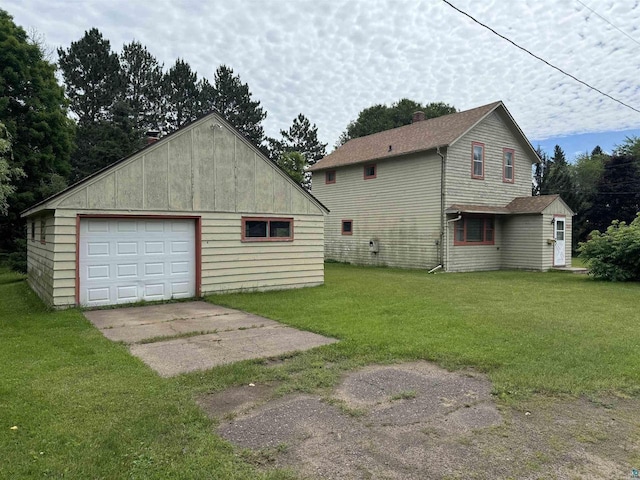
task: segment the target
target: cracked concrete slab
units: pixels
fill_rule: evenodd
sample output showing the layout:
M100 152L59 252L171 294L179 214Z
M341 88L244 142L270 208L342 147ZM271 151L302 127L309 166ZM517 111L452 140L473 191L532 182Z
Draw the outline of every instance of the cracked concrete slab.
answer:
M129 344L129 350L162 376L171 376L243 360L270 357L333 343L337 340L309 332L300 331L266 318L204 302L186 302L181 303L103 310L85 311L85 315L108 339Z

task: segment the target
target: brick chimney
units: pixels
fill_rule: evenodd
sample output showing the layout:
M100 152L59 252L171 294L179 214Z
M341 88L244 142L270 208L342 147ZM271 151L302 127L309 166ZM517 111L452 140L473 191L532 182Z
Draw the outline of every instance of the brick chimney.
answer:
M160 136L160 131L156 130L150 130L146 132L146 144L149 145L154 143L158 141Z
M425 119L425 113L421 111L417 111L413 113L412 122L413 123L414 123L426 120Z

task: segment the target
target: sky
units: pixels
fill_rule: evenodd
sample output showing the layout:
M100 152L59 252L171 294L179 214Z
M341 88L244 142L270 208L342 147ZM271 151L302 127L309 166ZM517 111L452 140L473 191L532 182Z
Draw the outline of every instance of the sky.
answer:
M233 68L268 113L264 124L267 135L279 136L279 129L287 129L300 112L317 126L320 139L332 148L340 134L362 109L378 103L390 104L404 97L423 103L442 101L463 111L501 99L533 145L551 152L556 142L565 150L568 160L599 145L607 152L630 136L640 136L640 114L596 92L534 58L469 19L440 0L170 0L143 1L139 0L3 0L0 7L8 11L19 25L42 36L49 49L67 48L93 26L100 30L115 52L134 39L141 42L168 69L178 57L187 61L200 77L211 79L220 63ZM450 0L454 5L551 64L640 111L640 0Z

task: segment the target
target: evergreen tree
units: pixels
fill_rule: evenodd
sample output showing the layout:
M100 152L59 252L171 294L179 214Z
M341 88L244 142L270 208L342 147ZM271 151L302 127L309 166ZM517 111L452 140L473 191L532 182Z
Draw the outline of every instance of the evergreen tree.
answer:
M222 64L215 72L213 88L200 86L203 92L201 108L209 110L215 109L228 121L255 145L265 150L263 144L264 138L264 129L261 124L267 115L257 100L252 100L252 95L247 84L241 82L239 75L234 75L233 70Z
M640 211L640 157L629 155L614 155L605 163L602 175L597 185L597 190L594 203L587 213L591 229L596 229L603 233L613 220L623 221L630 223Z
M390 106L379 104L366 108L360 112L357 119L349 123L345 132L342 133L338 141L337 147L345 143L351 139L406 125L412 123L413 115L416 111L421 111L425 113L425 119L435 118L441 116L457 112L456 108L442 102L434 102L426 104L422 104L409 99L404 98L395 103Z
M578 192L576 191L571 170L566 160L565 154L560 146L556 145L554 149L554 154L548 162L548 168L546 176L541 187L541 194L560 194L563 199L567 204L571 208L575 211L579 209L580 200Z
M303 155L307 167L313 165L326 155L326 144L322 143L318 140L317 130L317 126L313 124L301 113L293 120L291 127L287 130L281 130L281 140L270 139L266 140L269 145L270 157L277 163L282 154L288 152L297 152ZM300 183L307 188L310 188L311 175L306 172L303 179Z
M133 121L133 127L142 134L149 130L159 130L163 123L161 117L162 84L163 78L162 66L158 62L141 43L136 41L124 46L120 57L120 61L124 85L123 99L130 109Z
M16 190L9 197L8 215L0 217L0 249L13 252L17 247L17 241L24 238L24 221L19 217L20 212L44 198L45 188L53 178L67 175L69 171L69 158L73 143L74 128L72 122L68 119L63 89L58 84L55 77L55 66L45 60L43 51L29 39L25 31L14 23L12 18L5 10L0 10L0 97L0 121L5 125L12 142L12 155L5 158L11 170L21 169L26 176L15 184Z
M70 103L71 109L78 117L78 124L95 122L111 118L112 107L122 94L123 80L118 55L110 50L110 42L102 36L98 29L92 28L78 41L72 42L70 47L66 50L58 48L59 63L66 86L66 93Z
M163 93L164 122L164 129L169 132L173 131L194 120L200 115L202 109L200 105L201 97L197 79L197 73L193 71L188 63L181 59L177 59L175 63L164 76L162 89Z
M550 160L546 152L542 150L542 149L539 145L536 149L536 153L540 160L535 166L534 170L532 186L532 196L541 195L542 190L546 191L546 187L544 185L546 178L546 174L550 166Z
M295 181L299 184L303 185L305 178L305 173L307 166L307 161L302 153L294 151L288 151L280 154L275 163L290 176Z

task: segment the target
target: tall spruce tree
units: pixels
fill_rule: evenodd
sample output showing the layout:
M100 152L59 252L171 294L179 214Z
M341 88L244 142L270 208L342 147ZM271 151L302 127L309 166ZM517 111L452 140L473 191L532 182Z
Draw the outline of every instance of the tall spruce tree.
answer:
M284 153L299 152L305 160L303 171L309 166L313 165L326 155L326 148L327 144L323 143L318 140L317 126L311 123L306 116L300 113L293 121L289 129L280 131L281 139L267 139L269 146L269 153L271 158L278 163ZM310 188L311 184L311 174L305 173L300 183L306 188Z
M78 123L92 123L100 120L111 119L112 108L116 101L120 99L123 88L123 80L118 55L110 50L110 42L104 38L98 29L92 27L80 40L71 43L69 49L58 48L59 63L66 86L66 94L69 99L71 109L78 117Z
M16 190L8 197L9 208L7 216L0 216L0 250L15 251L18 247L18 241L25 237L24 222L20 217L20 212L43 198L52 179L67 175L69 171L69 158L73 143L74 128L72 122L68 119L63 89L57 82L55 76L55 66L45 60L44 52L28 36L25 30L15 24L12 17L5 11L0 9L0 95L0 121L4 124L11 139L12 155L6 158L10 169L21 169L26 176L15 183Z
M164 129L169 132L176 130L197 118L202 110L200 103L200 92L197 77L197 73L193 71L187 62L179 58L164 76L162 89L163 93L164 125Z
M242 83L239 75L234 75L233 69L222 65L215 71L213 89L208 89L209 96L202 95L202 103L201 108L216 110L237 129L256 145L266 152L263 142L265 138L262 123L267 115L260 105L260 101L253 100L248 84Z
M161 106L162 94L163 67L151 53L140 42L134 41L129 44L125 45L120 56L120 61L124 85L123 94L123 99L130 109L133 122L133 128L142 133L151 130L158 130L162 124L162 110Z

